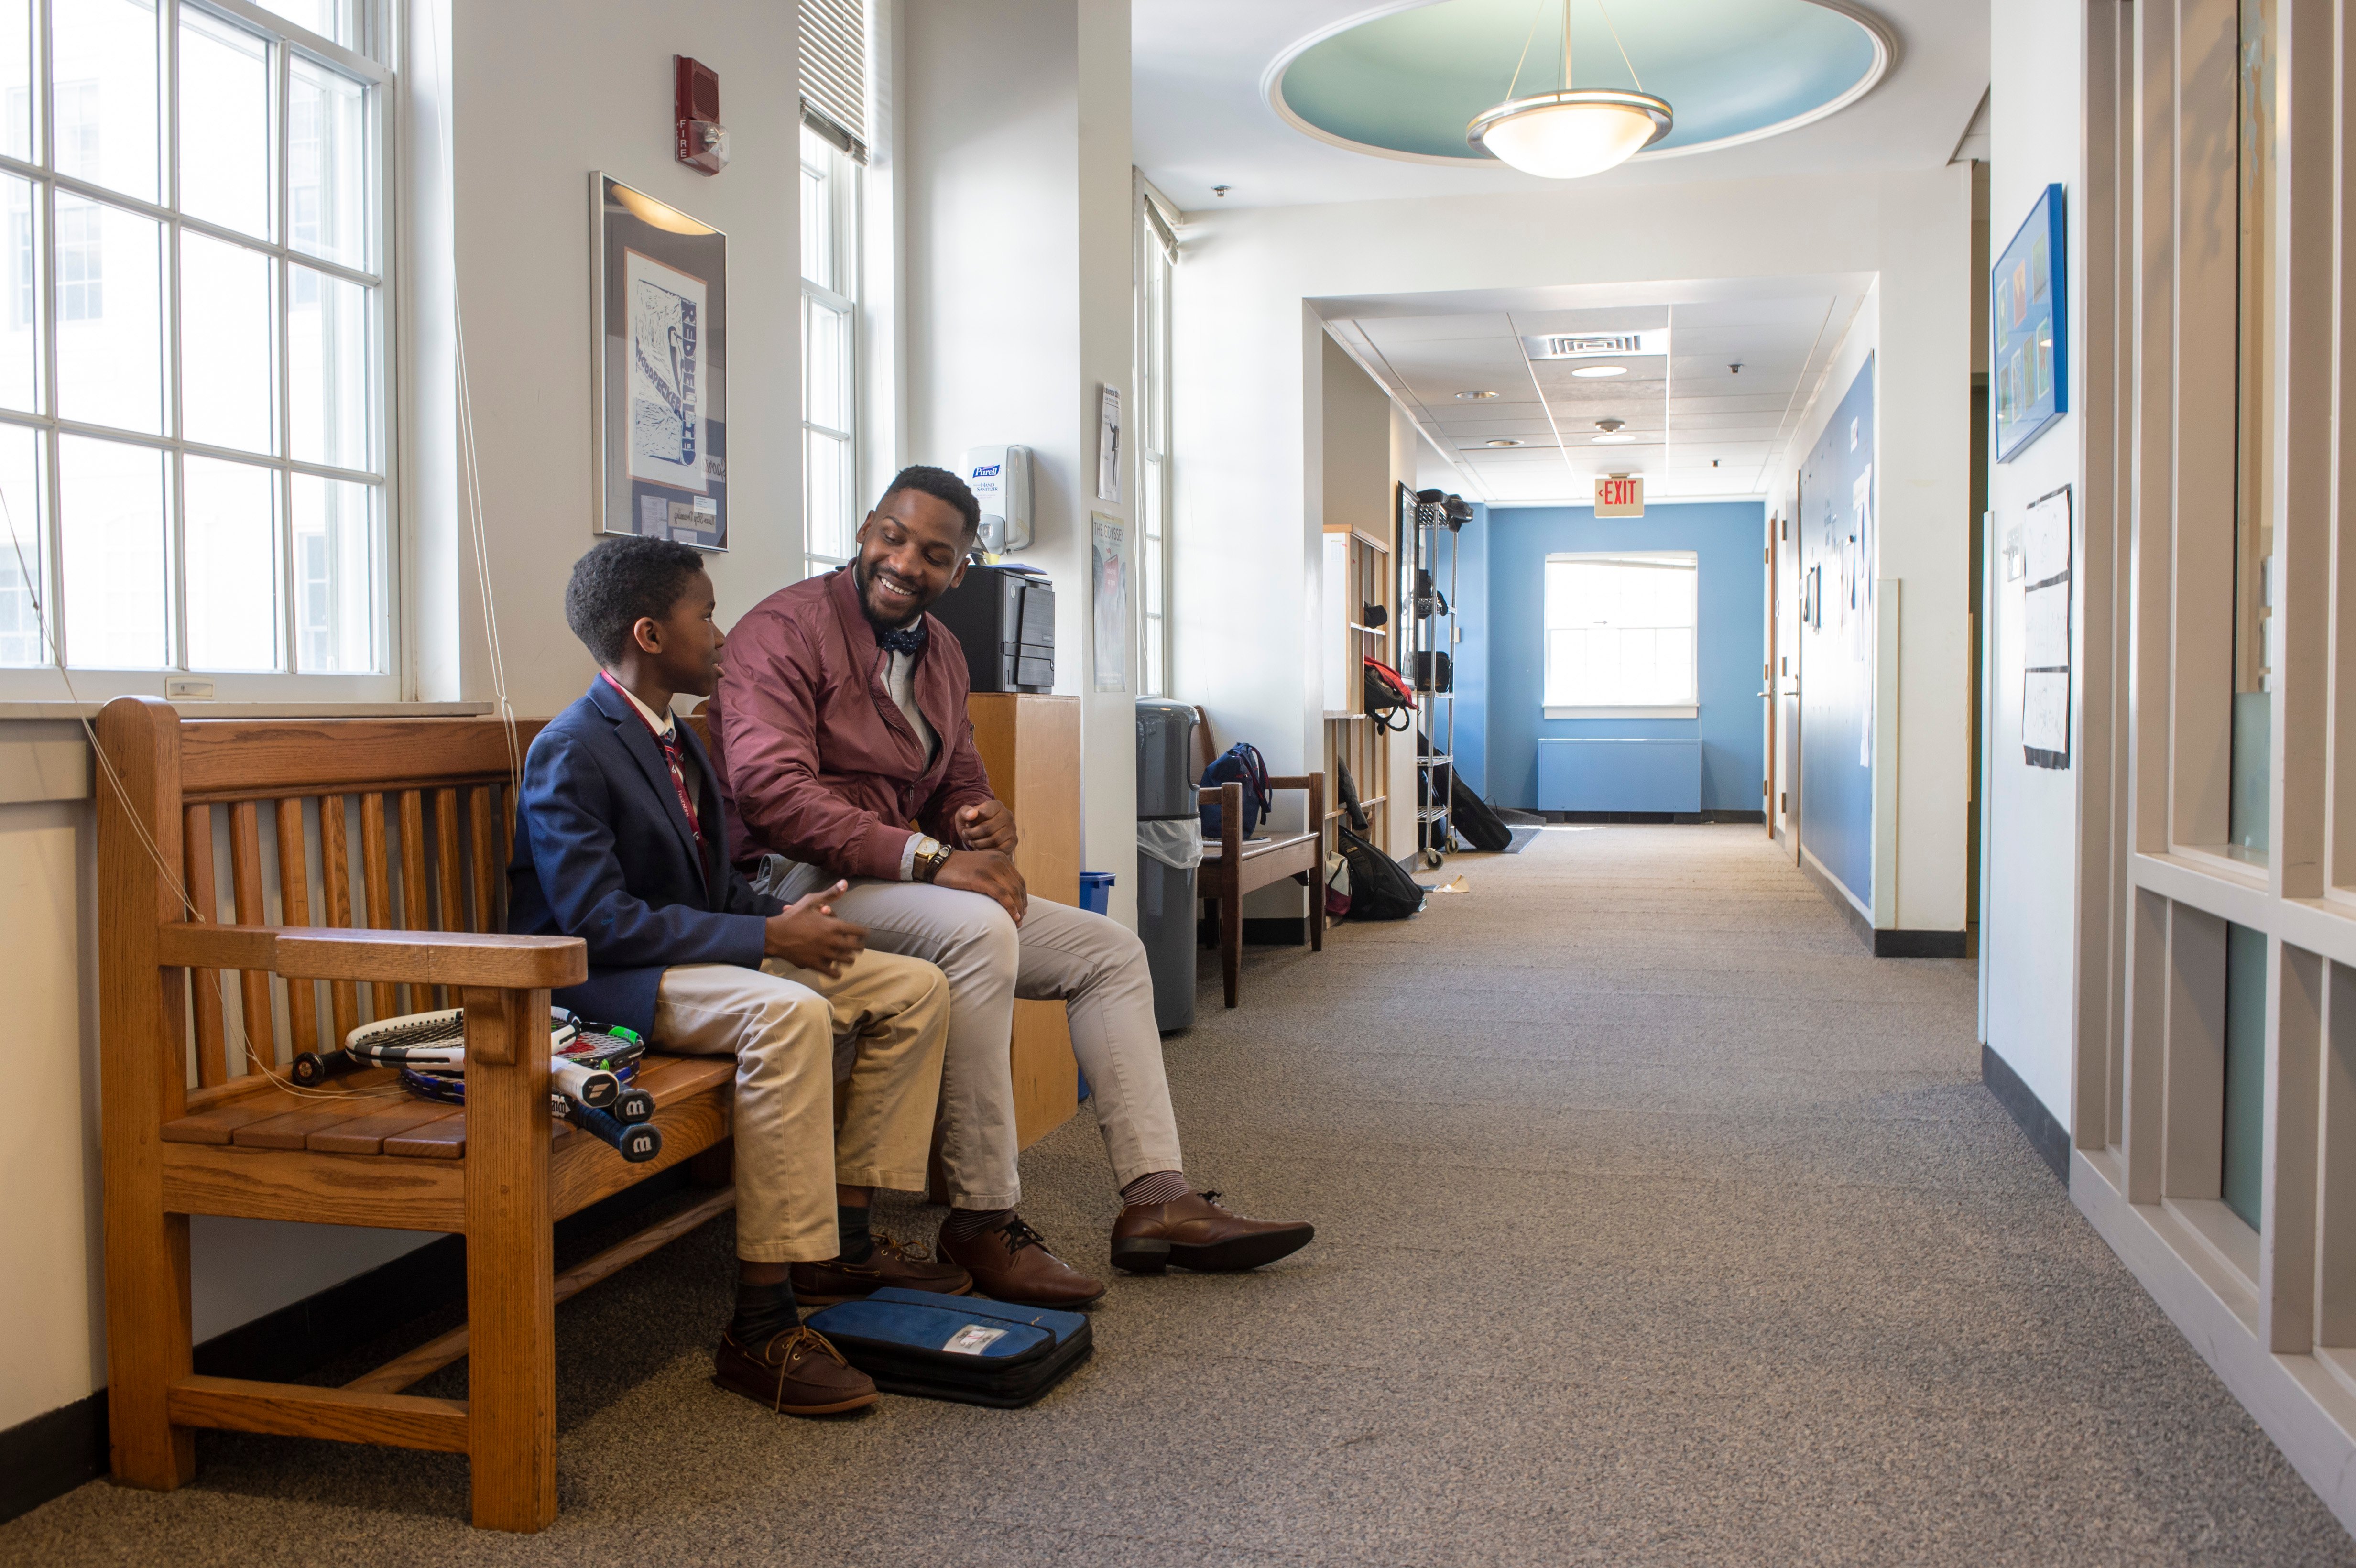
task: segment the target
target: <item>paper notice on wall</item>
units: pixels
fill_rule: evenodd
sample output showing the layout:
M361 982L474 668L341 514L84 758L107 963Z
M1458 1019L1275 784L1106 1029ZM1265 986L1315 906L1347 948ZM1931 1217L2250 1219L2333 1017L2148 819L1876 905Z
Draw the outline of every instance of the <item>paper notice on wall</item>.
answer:
M1121 393L1117 388L1103 385L1101 391L1098 470L1096 499L1117 506L1121 500L1119 472L1121 411Z
M2022 614L2023 654L2022 742L2027 765L2062 771L2071 767L2072 547L2072 489L2065 485L2039 498L2028 507L2020 538L2024 560Z
M1091 573L1096 690L1117 691L1127 689L1126 664L1130 633L1127 528L1123 520L1098 513L1092 514Z

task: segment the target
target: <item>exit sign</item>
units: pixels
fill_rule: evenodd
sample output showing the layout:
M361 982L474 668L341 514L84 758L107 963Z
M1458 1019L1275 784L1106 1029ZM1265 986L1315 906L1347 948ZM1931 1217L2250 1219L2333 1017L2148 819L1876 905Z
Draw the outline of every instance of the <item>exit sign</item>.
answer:
M1598 476L1594 482L1594 514L1598 517L1643 517L1644 509L1642 475L1622 476Z

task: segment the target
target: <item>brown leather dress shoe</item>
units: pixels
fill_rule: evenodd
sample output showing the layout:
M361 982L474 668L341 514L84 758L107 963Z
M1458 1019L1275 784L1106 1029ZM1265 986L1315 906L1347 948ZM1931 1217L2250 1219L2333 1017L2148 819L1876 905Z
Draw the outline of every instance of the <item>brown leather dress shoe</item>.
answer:
M1159 1274L1171 1264L1197 1272L1230 1272L1252 1269L1298 1251L1314 1237L1313 1226L1306 1222L1258 1221L1237 1215L1217 1205L1215 1191L1204 1191L1160 1205L1132 1205L1122 1209L1112 1232L1111 1262L1130 1274Z
M878 1392L870 1377L851 1367L824 1336L805 1326L776 1334L758 1349L749 1349L725 1335L715 1355L715 1382L784 1413L806 1416L835 1414L874 1403Z
M945 1227L937 1245L937 1255L968 1270L977 1294L1001 1302L1058 1309L1074 1309L1098 1300L1104 1293L1104 1284L1074 1269L1055 1255L1039 1234L1017 1216L1010 1215L1001 1224L963 1240L950 1238Z
M975 1285L968 1271L951 1263L936 1261L924 1249L879 1232L873 1236L874 1249L866 1263L851 1264L838 1258L822 1262L795 1262L790 1268L790 1282L796 1299L804 1306L823 1307L870 1295L881 1288L893 1287L954 1296L970 1294Z

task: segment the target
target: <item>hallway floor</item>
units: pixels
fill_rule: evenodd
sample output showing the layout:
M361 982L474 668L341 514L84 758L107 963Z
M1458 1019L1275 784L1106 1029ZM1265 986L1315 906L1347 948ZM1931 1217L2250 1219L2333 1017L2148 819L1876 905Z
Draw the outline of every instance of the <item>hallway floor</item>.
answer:
M836 1424L779 1419L709 1383L709 1343L729 1303L730 1227L722 1220L560 1309L562 1518L533 1539L471 1532L461 1460L209 1434L198 1484L167 1497L90 1486L0 1530L0 1563L354 1563L1228 1564L2356 1563L2356 1547L2105 1248L1979 1081L1970 965L1876 959L1755 827L1549 828L1521 856L1453 859L1471 888L1408 923L1341 928L1325 949L1251 953L1239 1012L1224 1013L1209 965L1196 1028L1167 1044L1191 1174L1251 1212L1315 1219L1318 1243L1258 1276L1119 1279L1096 1317L1097 1358L1036 1408L1010 1413L894 1399ZM1072 1259L1100 1269L1114 1202L1095 1132L1083 1116L1026 1156L1027 1214ZM900 1206L884 1225L930 1230L937 1213ZM419 1391L460 1393L463 1366Z

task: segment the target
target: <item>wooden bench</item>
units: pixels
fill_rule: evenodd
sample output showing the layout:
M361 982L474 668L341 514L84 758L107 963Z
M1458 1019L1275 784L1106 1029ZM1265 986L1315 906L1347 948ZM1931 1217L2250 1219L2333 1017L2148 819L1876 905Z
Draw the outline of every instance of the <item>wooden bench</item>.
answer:
M195 1428L214 1426L468 1455L476 1525L536 1531L556 1517L554 1303L732 1204L727 1188L559 1278L552 1272L553 1221L686 1159L709 1185L725 1182L734 1061L648 1055L637 1082L654 1094L663 1147L642 1165L549 1115L549 990L586 977L585 946L576 939L502 935L512 825L509 733L495 720L187 720L158 699L122 698L96 720L104 762L97 785L102 1147L112 1470L120 1482L171 1489L192 1478ZM468 1324L339 1389L193 1375L188 1215L197 1213L465 1234ZM463 1109L409 1097L381 1069L337 1080L331 1092L294 1092L270 1074L301 1051L330 1049L363 1019L449 1005L466 1010L468 1101ZM417 1397L399 1392L462 1356L469 1358L466 1400Z
M1309 946L1322 953L1324 924L1323 867L1325 777L1321 773L1298 776L1270 776L1269 783L1273 791L1302 790L1308 794L1308 830L1292 835L1242 837L1242 784L1232 783L1219 786L1221 834L1216 844L1206 840L1197 883L1199 898L1213 903L1222 960L1225 1006L1231 1009L1238 1007L1244 894L1289 878L1306 885ZM1196 733L1202 768L1206 769L1216 756L1205 711L1198 706Z

